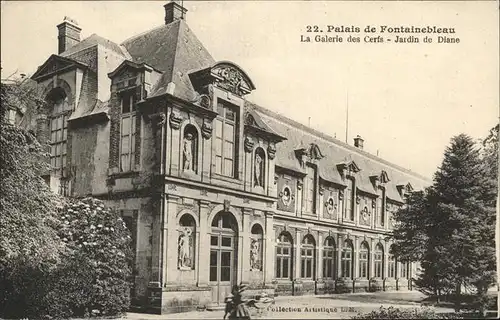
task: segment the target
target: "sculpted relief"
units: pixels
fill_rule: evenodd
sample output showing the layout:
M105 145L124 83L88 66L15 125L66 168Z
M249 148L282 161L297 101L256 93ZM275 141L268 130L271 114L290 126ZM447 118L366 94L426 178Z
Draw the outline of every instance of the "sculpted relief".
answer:
M193 268L194 264L193 258L194 254L193 227L182 227L180 231L178 242L178 265L179 269L184 270L189 270Z

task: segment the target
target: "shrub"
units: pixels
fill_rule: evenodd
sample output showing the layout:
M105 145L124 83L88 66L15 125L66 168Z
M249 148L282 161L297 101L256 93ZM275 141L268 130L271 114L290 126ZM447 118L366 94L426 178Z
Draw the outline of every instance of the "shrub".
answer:
M80 200L70 200L61 212L59 236L67 245L67 250L64 261L54 275L54 287L50 295L50 300L54 301L49 314L64 316L69 313L75 316L86 316L93 312L102 315L117 315L125 311L130 303L131 258L130 245L130 234L118 213L105 207L102 201L90 198Z
M390 307L387 308L381 307L378 309L366 314L359 314L351 318L354 319L461 319L462 317L458 314L439 314L429 308L401 309Z

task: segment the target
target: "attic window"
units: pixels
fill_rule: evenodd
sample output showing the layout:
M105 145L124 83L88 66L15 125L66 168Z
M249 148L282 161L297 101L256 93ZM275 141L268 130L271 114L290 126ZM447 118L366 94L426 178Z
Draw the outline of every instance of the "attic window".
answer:
M116 86L117 90L121 90L136 86L136 83L137 77L132 77L134 78L129 78L121 80L117 82L116 81Z

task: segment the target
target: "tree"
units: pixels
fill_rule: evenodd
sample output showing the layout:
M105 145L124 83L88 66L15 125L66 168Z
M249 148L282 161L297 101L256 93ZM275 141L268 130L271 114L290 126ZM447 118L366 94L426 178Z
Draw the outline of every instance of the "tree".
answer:
M5 116L6 108L11 105L27 99L37 104L41 101L30 91L26 92L22 87L15 83L9 85L1 84L0 131L0 213L0 288L0 309L4 312L12 312L22 308L28 309L31 307L23 304L30 294L37 296L38 292L33 279L42 279L57 264L62 247L53 226L57 223L56 213L61 200L50 192L49 188L40 175L48 169L45 160L47 155L44 151L44 146L39 143L31 132L19 127L7 123Z
M449 290L453 284L456 296L460 295L462 286L473 286L476 290L478 300L483 300L487 290L495 280L495 262L494 229L496 189L491 177L491 170L486 166L480 150L469 136L461 134L452 138L450 146L446 148L442 165L435 174L433 185L423 194L410 196L407 207L397 213L396 218L400 222L394 233L398 254L404 259L410 259L421 257L423 272L416 283L421 290L439 295L440 290Z

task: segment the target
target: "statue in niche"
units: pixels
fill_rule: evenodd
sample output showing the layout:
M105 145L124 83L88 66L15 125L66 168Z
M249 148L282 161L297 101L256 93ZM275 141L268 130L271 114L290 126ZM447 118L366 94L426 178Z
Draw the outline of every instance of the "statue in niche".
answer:
M255 154L255 169L254 167L255 176L254 187L264 187L264 182L263 184L264 178L264 157L263 153L260 148L258 148Z
M260 270L260 263L259 259L260 251L260 245L258 240L256 239L252 239L251 241L250 260L250 266L252 270Z
M178 243L178 265L180 269L191 269L192 267L191 246L192 248L192 230L188 227L184 227L180 232Z
M362 217L364 221L368 221L369 216L370 218L370 212L369 214L368 208L369 207L365 206L362 211Z
M194 160L193 155L194 154L193 149L193 134L189 132L188 131L185 136L183 144L183 167L185 171L193 171L193 164Z

